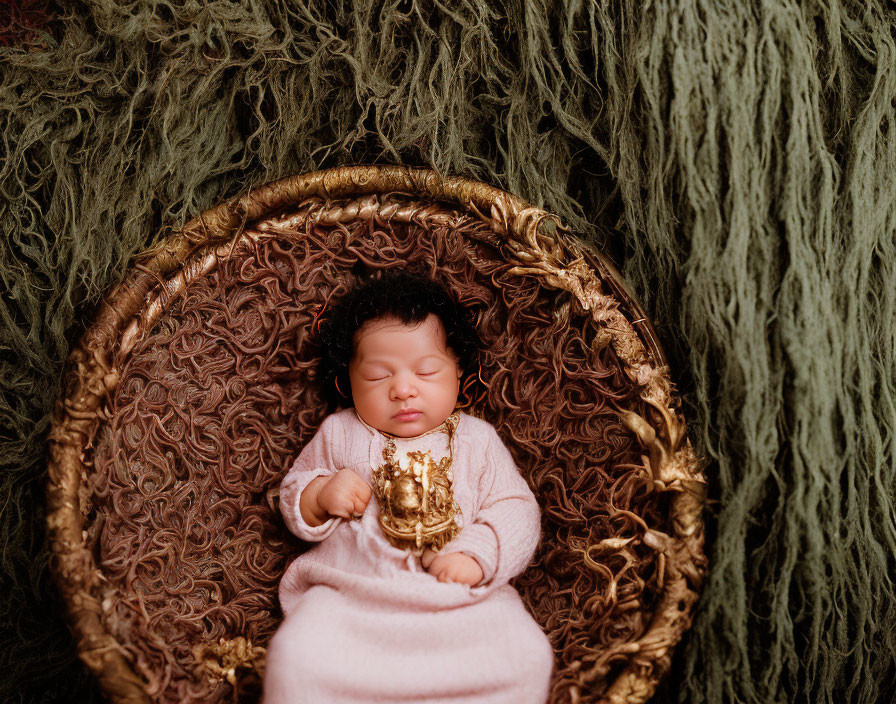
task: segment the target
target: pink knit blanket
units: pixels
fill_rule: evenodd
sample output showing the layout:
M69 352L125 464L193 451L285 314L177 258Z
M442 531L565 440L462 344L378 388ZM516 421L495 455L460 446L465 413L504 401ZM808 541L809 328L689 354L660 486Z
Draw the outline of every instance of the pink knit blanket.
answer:
M370 483L372 469L381 463L385 437L362 423L352 408L328 417L280 484L281 509L287 526L299 537L318 544L292 562L281 581L279 595L285 618L268 647L263 704L402 702L476 704L542 704L546 699L553 663L552 647L508 581L527 567L539 539L539 508L492 425L462 413L453 451L454 494L463 516L462 531L442 552L463 552L475 558L483 568L484 580L474 587L440 582L423 570L417 557L386 542L378 523L379 508L374 497L360 520L331 519L316 528L305 524L298 509L301 492L313 478L349 467ZM444 434L421 435L414 447L438 454L448 452Z

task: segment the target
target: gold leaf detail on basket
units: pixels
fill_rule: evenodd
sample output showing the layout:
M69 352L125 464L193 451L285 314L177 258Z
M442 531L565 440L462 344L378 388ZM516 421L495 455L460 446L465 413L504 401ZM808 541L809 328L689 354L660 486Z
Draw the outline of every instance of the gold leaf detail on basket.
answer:
M238 669L247 669L253 671L259 675L263 674L266 653L266 649L259 646L253 646L251 642L244 637L240 636L232 639L220 638L218 644L199 644L192 646L193 655L212 681L226 679L232 686L236 687L236 677Z

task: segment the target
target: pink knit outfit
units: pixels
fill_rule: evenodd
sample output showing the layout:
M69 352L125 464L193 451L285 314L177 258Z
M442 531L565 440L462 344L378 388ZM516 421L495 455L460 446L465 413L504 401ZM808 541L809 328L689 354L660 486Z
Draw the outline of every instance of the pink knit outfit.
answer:
M329 416L295 462L280 486L281 510L288 528L302 539L319 543L291 563L280 584L279 595L285 618L268 647L263 704L362 704L367 703L544 704L554 661L551 646L508 580L526 569L539 539L539 508L492 425L462 413L455 437L452 463L454 495L462 514L462 532L440 552L462 552L475 558L483 568L484 580L475 586L440 582L421 567L419 558L388 543L379 525L379 507L374 495L360 520L333 518L314 528L301 519L299 495L313 478L350 468L372 485L372 469L382 464L386 437L361 421L352 408ZM413 439L396 439L397 449L430 450L434 459L447 455L447 433L431 432Z

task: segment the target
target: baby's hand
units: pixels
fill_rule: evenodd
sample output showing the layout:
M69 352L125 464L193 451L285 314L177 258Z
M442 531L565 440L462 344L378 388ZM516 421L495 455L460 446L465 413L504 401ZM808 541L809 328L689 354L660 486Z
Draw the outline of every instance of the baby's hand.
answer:
M439 554L427 548L421 557L421 565L441 582L455 582L473 586L477 584L483 579L484 575L482 568L474 558L462 553Z
M347 519L362 515L371 498L372 492L368 484L353 470L344 469L329 477L318 477L310 483L303 493L301 503L303 516L309 525L319 525L332 515ZM306 507L310 515L306 516Z
M331 477L321 488L317 496L317 502L321 509L331 516L336 516L348 519L355 515L362 515L371 498L372 492L368 484L354 471L344 468Z

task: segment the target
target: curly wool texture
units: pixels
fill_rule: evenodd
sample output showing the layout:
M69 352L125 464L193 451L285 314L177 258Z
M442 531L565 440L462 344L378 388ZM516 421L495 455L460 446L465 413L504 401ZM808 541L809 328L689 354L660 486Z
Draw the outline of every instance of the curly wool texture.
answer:
M0 164L0 277L0 439L4 461L0 590L2 697L9 701L99 700L74 657L47 574L43 519L44 440L65 357L103 291L123 276L128 259L158 235L220 199L278 176L344 163L376 160L419 164L487 180L551 210L612 253L656 324L692 406L691 433L700 451L713 460L712 567L694 626L660 699L700 702L790 700L876 702L896 685L894 466L896 335L896 139L894 14L883 2L743 4L691 3L571 3L561 11L547 3L508 8L476 1L435 9L418 2L362 2L301 10L283 2L248 2L65 2L57 19L20 48L0 49L0 111L5 157Z
M550 701L570 702L572 692L588 691L592 702L631 663L651 669L628 645L645 636L667 574L642 535L646 527L671 534L667 497L652 489L635 437L617 418L620 407L650 415L611 346L595 346L596 324L569 295L540 287L537 277L516 275L498 248L475 241L501 241L475 218L459 216L439 227L358 221L334 226L314 225L324 206L312 203L289 224L271 225L270 233L219 262L216 271L191 283L129 355L89 456L88 538L103 576L104 625L128 653L154 701L176 703L229 701L228 685L193 670L192 645L242 637L265 647L281 618L276 591L285 567L300 547L265 500L328 412L313 383L317 367L314 310L325 316L328 302L344 293L357 268L409 270L434 275L472 310L484 344L483 364L465 376L463 402L495 424L544 509L544 540L534 561L539 565L516 580L524 599L559 653ZM240 690L248 697L257 681L242 676Z

